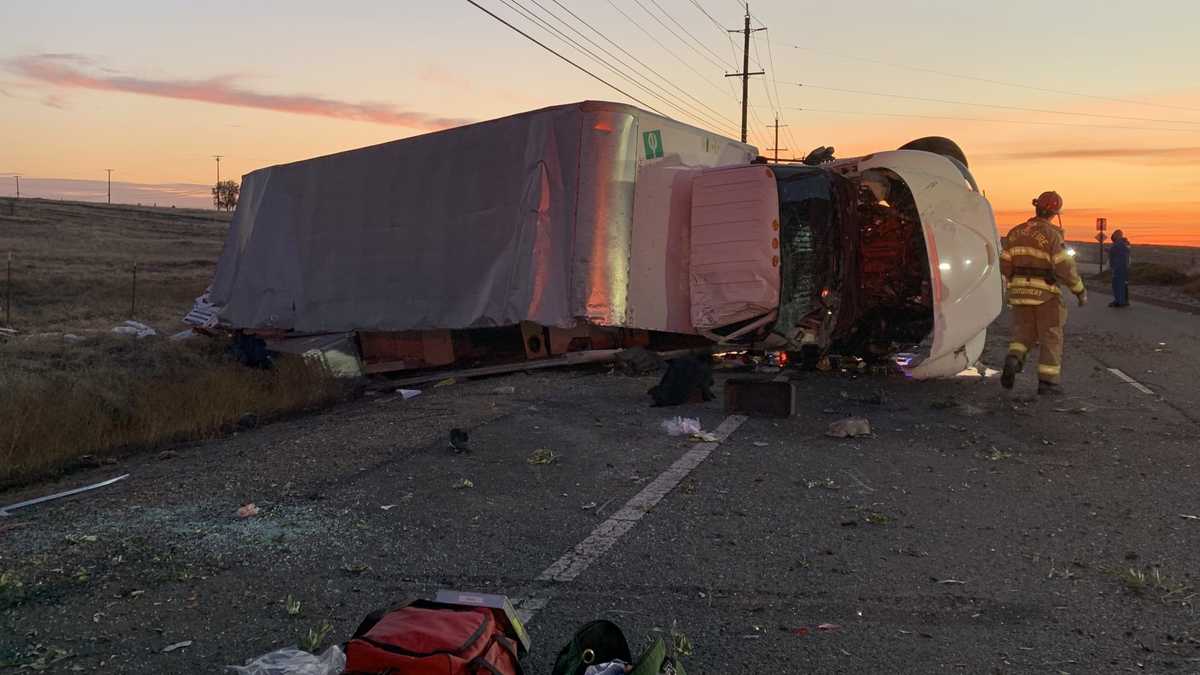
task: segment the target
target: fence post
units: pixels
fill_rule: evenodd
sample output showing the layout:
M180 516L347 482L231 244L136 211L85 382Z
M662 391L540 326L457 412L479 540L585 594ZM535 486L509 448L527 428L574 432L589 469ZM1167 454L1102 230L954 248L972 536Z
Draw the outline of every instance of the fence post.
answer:
M5 326L11 328L12 282L12 264L13 256L11 251L9 251L7 257L6 301L5 316Z
M135 260L132 266L131 302L130 317L132 320L135 316L136 310L136 297L137 275L137 264Z

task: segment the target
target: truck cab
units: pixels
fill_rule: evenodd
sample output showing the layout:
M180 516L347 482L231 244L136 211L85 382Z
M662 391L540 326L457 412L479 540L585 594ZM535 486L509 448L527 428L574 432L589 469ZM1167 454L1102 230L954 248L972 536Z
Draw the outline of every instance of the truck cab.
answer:
M951 376L975 364L982 351L987 328L1002 309L1002 284L998 266L999 238L991 208L966 166L956 158L917 150L896 150L817 165L753 165L702 170L691 184L690 300L692 322L698 332L722 343L777 350L818 350L877 359L909 352L902 365L915 378Z

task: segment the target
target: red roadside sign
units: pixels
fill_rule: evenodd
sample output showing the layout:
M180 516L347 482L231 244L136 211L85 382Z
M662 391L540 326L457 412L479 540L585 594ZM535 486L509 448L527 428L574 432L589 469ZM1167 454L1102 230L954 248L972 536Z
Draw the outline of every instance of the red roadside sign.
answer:
M1096 229L1101 232L1105 231L1107 226L1107 218L1096 218Z

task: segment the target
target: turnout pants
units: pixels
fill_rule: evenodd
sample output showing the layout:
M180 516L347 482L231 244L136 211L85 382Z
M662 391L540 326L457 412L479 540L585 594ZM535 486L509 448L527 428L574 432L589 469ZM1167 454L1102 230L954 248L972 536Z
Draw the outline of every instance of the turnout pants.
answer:
M1023 367L1030 349L1039 345L1038 376L1040 381L1057 384L1061 381L1061 366L1064 343L1064 331L1067 315L1066 305L1060 296L1046 301L1039 305L1018 305L1012 307L1012 341L1009 347L1009 354L1017 356Z

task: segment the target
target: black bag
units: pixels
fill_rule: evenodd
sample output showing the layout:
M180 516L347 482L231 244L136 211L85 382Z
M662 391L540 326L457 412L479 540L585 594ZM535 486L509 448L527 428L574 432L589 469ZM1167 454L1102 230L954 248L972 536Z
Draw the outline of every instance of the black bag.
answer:
M619 627L607 620L594 620L580 628L570 642L561 649L551 675L583 675L589 666L601 664L618 659L627 663L634 663L626 638ZM686 675L682 666L673 656L668 657L665 642L659 637L642 655L634 665L630 675Z

